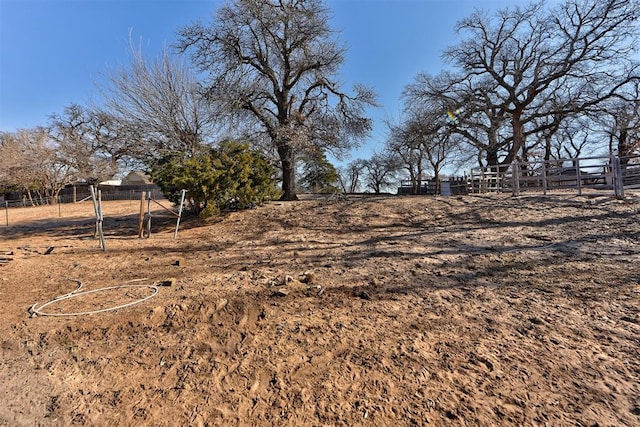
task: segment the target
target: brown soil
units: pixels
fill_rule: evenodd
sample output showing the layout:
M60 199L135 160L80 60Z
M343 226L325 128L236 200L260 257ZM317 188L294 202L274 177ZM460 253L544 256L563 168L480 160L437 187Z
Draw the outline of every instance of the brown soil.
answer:
M101 251L94 236L91 204L9 210L9 226L0 218L0 293L0 426L57 425L198 425L315 426L496 425L605 426L640 425L640 248L639 199L616 200L605 196L474 196L439 198L380 197L274 203L209 222L186 218L174 240L172 219L155 218L150 239L137 239L137 202L105 202L106 252ZM77 289L77 281L84 290L133 285L56 301L31 318L27 310ZM149 296L162 281L154 298L115 311L75 316L43 316L105 309Z

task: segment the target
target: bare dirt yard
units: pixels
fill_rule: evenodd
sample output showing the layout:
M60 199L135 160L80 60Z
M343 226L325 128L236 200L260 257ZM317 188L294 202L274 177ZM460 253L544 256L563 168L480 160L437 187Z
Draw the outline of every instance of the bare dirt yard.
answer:
M177 238L173 239L174 219L154 218L151 238L137 238L139 202L104 202L106 252L99 249L91 203L8 210L9 226L0 210L0 396L0 425L297 426L545 426L640 426L640 198L632 195L623 201L602 195L528 195L524 196L378 197L276 202L208 222L186 217ZM139 301L156 293L152 298L112 311L79 315Z

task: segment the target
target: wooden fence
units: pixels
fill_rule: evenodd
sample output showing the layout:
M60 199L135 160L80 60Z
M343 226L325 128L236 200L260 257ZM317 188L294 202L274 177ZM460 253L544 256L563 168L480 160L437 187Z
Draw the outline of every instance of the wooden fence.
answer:
M631 188L640 188L640 156L632 157L604 156L525 162L515 162L510 165L504 165L472 169L468 182L468 193L510 192L514 195L519 195L525 191L540 191L545 194L557 190L574 190L580 195L586 189L610 192L619 198L624 197L624 190Z
M397 191L397 194L402 195L437 195L451 195L468 194L468 181L467 177L449 177L440 181L440 188L438 193L435 179L421 180L415 182L408 180L401 181L400 186Z

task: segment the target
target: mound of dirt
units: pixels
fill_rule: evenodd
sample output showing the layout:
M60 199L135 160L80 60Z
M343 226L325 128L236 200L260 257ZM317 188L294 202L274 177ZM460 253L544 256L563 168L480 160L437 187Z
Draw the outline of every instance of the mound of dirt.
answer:
M10 210L10 226L0 226L0 253L11 253L11 260L0 264L0 354L0 425L202 425L276 426L505 425L640 425L640 228L638 199L616 200L608 197L563 195L510 197L494 195L454 197L368 197L269 204L209 222L186 217L176 240L173 236L173 219L156 218L150 239L137 239L138 209L135 202L104 202L106 251L99 250L90 209L85 205ZM60 316L29 315L50 300L44 312ZM52 301L75 290L93 293ZM64 315L99 310L97 314Z

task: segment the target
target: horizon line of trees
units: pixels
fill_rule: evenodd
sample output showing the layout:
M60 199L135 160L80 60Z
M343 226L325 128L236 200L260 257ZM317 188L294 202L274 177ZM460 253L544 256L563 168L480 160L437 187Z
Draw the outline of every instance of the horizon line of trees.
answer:
M53 196L72 181L100 182L127 168L154 172L159 185L168 189L177 178L158 172L168 165L188 177L191 169L177 166L201 161L227 141L249 145L256 164L277 168L278 174L259 172L281 186L279 192L264 193L285 200L296 200L298 191L329 192L386 191L397 179L408 179L416 185L428 175L439 181L445 167L457 169L471 165L506 168L515 160L551 160L603 152L626 157L640 153L640 66L637 60L639 5L638 0L567 0L551 8L543 1L487 12L479 10L456 24L462 40L443 51L446 69L437 75L421 72L402 91L403 114L398 123L388 122L388 139L366 159L355 159L338 169L328 161L327 154L340 159L367 136L373 125L365 110L377 106L374 90L359 84L345 91L337 77L347 51L329 24L329 11L321 0L266 2L259 0L227 0L209 23L199 22L180 28L172 51L166 50L156 59L147 59L134 46L131 65L108 75L107 83L99 88L103 102L91 106L69 105L46 126L0 134L0 189ZM193 200L193 204L205 209L207 202Z

